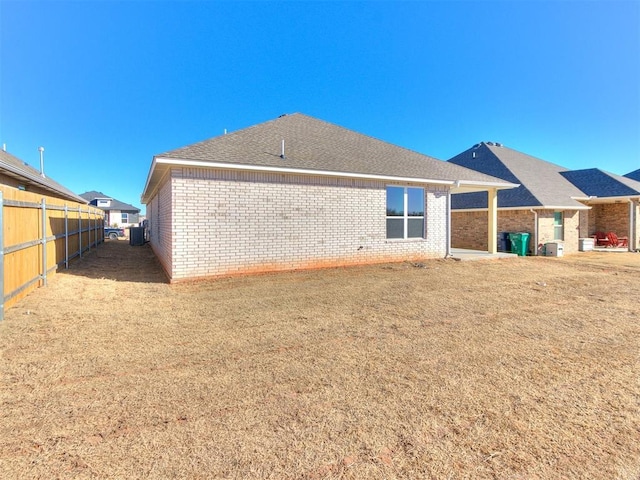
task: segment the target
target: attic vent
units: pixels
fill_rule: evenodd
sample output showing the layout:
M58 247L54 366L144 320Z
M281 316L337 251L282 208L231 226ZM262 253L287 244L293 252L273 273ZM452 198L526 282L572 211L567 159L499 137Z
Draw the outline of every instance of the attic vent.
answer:
M491 141L485 143L488 144L486 145L493 146L494 144L494 142L489 142Z
M497 147L501 147L504 145L501 143L496 142L495 144Z

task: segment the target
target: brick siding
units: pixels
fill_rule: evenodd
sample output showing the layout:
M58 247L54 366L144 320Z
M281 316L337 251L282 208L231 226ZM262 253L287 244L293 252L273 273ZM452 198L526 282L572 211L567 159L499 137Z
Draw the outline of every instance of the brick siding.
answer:
M444 256L446 252L446 232L447 188L439 186L425 185L425 207L426 239L386 240L386 183L378 181L191 168L172 168L170 177L149 204L150 243L172 280L219 275L381 262Z
M451 215L452 221L452 247L486 251L488 247L488 215L486 211L463 212L453 211ZM498 210L497 232L525 232L530 234L527 252L535 253L535 217L533 213L528 210ZM579 226L580 222L578 210L564 211L564 251L568 253L578 251ZM543 244L554 241L554 210L537 210L538 218L538 242Z
M593 224L593 231L589 233L592 235L597 231L601 231L606 232L613 231L619 236L628 236L629 232L629 203L596 204L592 206L591 212L594 219Z
M172 201L170 177L166 176L163 180L156 194L147 205L147 217L149 228L149 242L167 275L171 278L173 253L171 248L173 243L172 222Z

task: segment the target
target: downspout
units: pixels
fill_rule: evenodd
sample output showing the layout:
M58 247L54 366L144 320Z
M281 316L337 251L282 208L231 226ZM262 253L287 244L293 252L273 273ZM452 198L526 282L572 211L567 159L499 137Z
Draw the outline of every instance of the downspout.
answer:
M452 256L451 251L451 189L447 190L446 209L446 251L445 258L449 258ZM460 186L460 182L458 179L455 183L455 186L458 187Z
M530 210L534 215L534 255L538 255L539 248L538 247L538 214L534 209L530 209Z
M636 223L637 219L635 217L636 204L636 200L632 199L629 199L629 225L628 246L628 250L632 252L636 250Z

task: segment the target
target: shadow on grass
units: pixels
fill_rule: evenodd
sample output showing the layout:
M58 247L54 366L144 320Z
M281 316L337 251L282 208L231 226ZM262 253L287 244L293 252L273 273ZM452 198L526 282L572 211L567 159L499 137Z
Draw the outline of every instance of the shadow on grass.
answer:
M166 275L149 244L138 246L131 246L126 239L106 240L96 248L84 253L82 258L77 258L70 264L69 269L60 269L57 273L81 276L96 279L107 279L125 282L158 283L169 283Z

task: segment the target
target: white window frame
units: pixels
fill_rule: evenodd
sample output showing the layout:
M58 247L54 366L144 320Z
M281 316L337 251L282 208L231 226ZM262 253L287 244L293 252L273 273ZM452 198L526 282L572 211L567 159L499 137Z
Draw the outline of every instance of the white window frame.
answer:
M564 241L564 211L554 211L554 216L553 223L554 233L553 231L554 240L559 240ZM558 224L556 223L557 213L560 217L560 223ZM559 231L559 236L558 233L558 229Z
M422 187L395 185L386 185L385 190L385 204L387 200L388 188L403 188L403 216L386 216L386 220L393 219L403 219L403 238L388 237L388 228L385 234L387 240L407 240L424 239L426 234L426 224L425 220L426 204L426 200L425 189ZM409 216L409 189L421 190L422 192L423 206L422 204L423 216ZM408 236L409 230L409 219L422 219L422 229L421 236L411 237Z
M121 217L121 223L129 223L129 213L125 212L122 212L120 213ZM126 217L126 221L125 219Z

